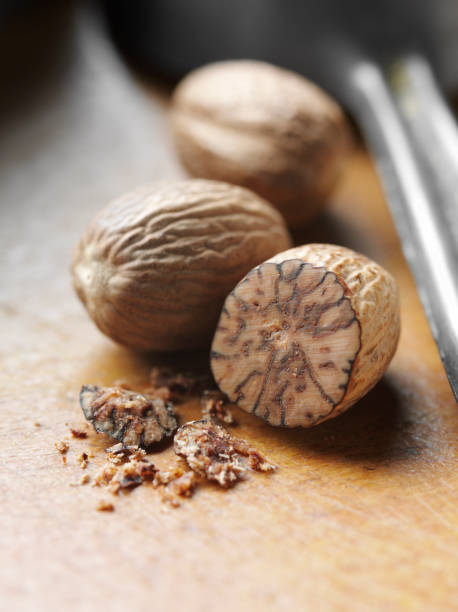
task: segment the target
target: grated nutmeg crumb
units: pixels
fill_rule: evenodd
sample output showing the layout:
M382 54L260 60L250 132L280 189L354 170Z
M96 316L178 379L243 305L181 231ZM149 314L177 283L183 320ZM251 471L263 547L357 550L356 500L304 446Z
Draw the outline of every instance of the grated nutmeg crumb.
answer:
M248 453L248 464L251 469L255 471L264 472L273 472L277 470L278 466L269 461L260 453L254 449L250 449Z
M162 501L169 503L173 507L179 507L181 504L181 498L190 497L193 493L197 484L198 478L193 471L189 471L184 474L176 478L170 480L168 484L164 488L162 492Z
M88 434L87 432L81 429L77 429L72 427L68 428L70 429L71 435L75 438L79 439L83 439L87 438Z
M83 452L78 456L77 460L81 468L82 469L86 469L87 466L89 461L88 460L89 456L87 452Z
M190 468L199 475L211 480L215 480L221 486L226 488L245 477L247 470L242 461L240 449L245 443L232 437L223 427L210 420L203 419L185 424L179 429L174 439L174 447L175 453L185 458Z
M204 418L210 419L230 425L235 425L236 423L231 410L227 405L228 401L225 395L219 391L215 390L205 390L201 398L202 414Z
M90 482L90 478L89 474L85 474L81 477L80 481L80 485L84 485L89 483Z
M70 447L69 443L65 441L56 441L54 444L59 453L61 453L63 455L67 453Z
M93 482L93 486L104 486L108 485L116 474L117 468L113 465L109 464L105 464L96 474Z
M153 481L158 469L154 465L154 464L146 460L138 460L132 459L132 460L118 468L110 484L110 490L116 494L121 489L129 489L137 487L146 481Z
M219 485L226 488L245 478L249 469L266 472L275 470L276 466L268 461L257 451L251 448L246 441L233 437L226 429L212 420L204 419L197 421L188 422L180 428L174 438L174 449L176 454L185 458L190 468L199 475L211 480L215 480Z
M106 512L112 512L116 509L115 508L114 504L108 500L104 499L102 499L97 503L96 510Z

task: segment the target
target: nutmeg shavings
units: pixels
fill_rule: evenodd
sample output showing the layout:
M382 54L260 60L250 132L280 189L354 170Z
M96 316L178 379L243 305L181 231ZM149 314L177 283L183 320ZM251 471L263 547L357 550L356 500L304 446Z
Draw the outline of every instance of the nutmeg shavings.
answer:
M66 463L67 461L66 455L70 447L69 443L64 440L60 440L62 441L55 441L54 445L58 452L62 455L62 459L63 463Z
M201 375L189 373L179 373L170 368L164 367L153 367L150 374L151 394L156 397L161 396L167 399L179 400L183 396L188 396L200 393L210 382L210 376L205 374Z
M121 441L105 449L106 462L94 475L84 474L79 482L71 483L71 486L80 486L91 482L92 487L99 487L114 495L129 491L148 482L158 491L162 500L175 508L193 494L201 479L215 480L221 486L226 488L245 477L249 471L271 472L277 468L245 441L233 437L217 421L229 425L235 423L225 395L216 390L199 390L202 409L207 418L188 423L179 429L174 438L174 450L178 456L175 464L160 470L147 457L147 452L140 445L147 447L152 440L158 441L164 434L171 435L176 427L176 420L170 406L164 399L118 387L100 388L85 385L80 392L80 402L86 417L93 424L96 431L103 431ZM172 382L173 392L195 392L203 379L191 380L186 376L158 368L153 370L153 378L158 384L163 382L166 375ZM87 468L89 457L95 456L84 450L77 459L82 469ZM67 441L55 444L60 453L65 454L70 446ZM102 500L101 504L108 504L104 511L114 511L113 503ZM78 427L73 437L84 439Z
M177 422L173 410L172 404L159 398L153 398L118 387L98 387L89 385L82 387L80 394L80 403L84 414L87 420L92 423L96 431L105 433L127 445L134 445L147 448L167 437L171 436L177 426Z
M105 464L96 475L94 482L94 486L109 486L111 492L116 494L122 489L131 489L136 487L147 481L153 481L158 471L152 462L145 458L145 451L136 447L124 447L121 445L116 445L109 449L107 460Z
M278 466L269 461L260 453L254 449L250 448L247 455L248 459L248 464L250 468L254 471L267 472L272 472L277 470Z
M86 468L88 464L88 454L87 452L83 452L78 456L77 460L81 468L82 469L86 469Z
M58 451L60 453L63 455L67 453L70 447L69 443L65 441L56 441L54 445L55 445L55 447Z
M181 498L190 497L193 493L199 479L193 471L188 471L182 475L171 480L164 488L162 495L162 500L168 503L175 508L181 506Z
M158 471L154 464L145 459L139 461L132 458L129 462L119 467L111 481L109 489L112 493L116 494L121 490L132 489L140 485L146 481L152 481L155 475Z
M181 476L173 479L166 487L175 495L185 497L189 497L192 493L197 483L197 476L193 471L189 471Z
M145 450L138 447L134 445L126 446L120 443L108 448L104 450L108 455L107 460L116 465L120 465L131 458L138 460L142 460L146 455Z
M215 480L221 486L226 488L245 478L249 469L264 471L273 471L276 467L265 459L262 455L250 447L246 441L235 438L223 427L208 419L189 422L180 428L174 438L174 449L176 454L185 458L190 468L199 475L210 480Z
M117 470L116 466L115 466L110 463L106 463L96 474L92 486L97 486L99 487L108 485L116 474Z
M87 438L88 434L87 432L81 429L70 427L69 430L70 428L71 435L75 438L79 439L83 439Z
M90 478L89 474L85 473L80 479L79 482L73 482L69 483L69 486L72 487L77 487L82 486L89 483L90 482Z
M134 445L130 446L127 446L122 443L118 443L114 445L105 449L105 452L111 455L120 455L127 456L138 449L138 447Z
M106 487L108 491L114 495L118 495L122 491L129 491L149 481L154 488L162 488L162 500L174 507L181 505L180 498L192 496L197 483L197 476L180 465L171 466L169 470L161 471L145 457L145 451L133 446L127 447L121 444L108 448L108 456L105 464L96 475L92 486L99 487ZM119 463L113 463L113 459L118 459Z
M108 512L112 512L116 509L115 508L114 504L108 500L104 499L101 499L97 504L96 509L99 511Z
M206 419L212 419L212 420L230 425L235 425L236 422L231 411L227 405L228 402L226 396L218 390L205 390L201 398L202 415Z
M89 483L90 482L90 478L89 474L85 474L81 477L80 481L80 485L84 485Z
M183 465L177 464L173 466L170 466L168 470L162 470L158 471L153 481L153 486L158 487L162 485L167 485L174 480L179 478L185 474L189 469L183 460ZM177 460L182 461L180 458Z

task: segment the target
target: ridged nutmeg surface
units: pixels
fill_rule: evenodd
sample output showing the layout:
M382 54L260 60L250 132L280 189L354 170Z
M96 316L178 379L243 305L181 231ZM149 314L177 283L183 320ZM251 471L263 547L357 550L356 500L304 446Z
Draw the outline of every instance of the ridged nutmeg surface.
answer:
M251 270L226 299L212 346L211 363L216 382L224 393L246 411L265 419L271 424L289 427L314 425L343 412L369 391L383 375L396 350L400 328L399 297L394 279L384 268L360 254L345 248L332 245L312 244L286 250Z
M168 351L201 348L209 345L225 297L237 282L256 264L291 245L289 234L279 213L266 202L248 190L220 182L203 180L189 180L176 183L144 187L121 197L110 204L90 223L74 253L72 268L74 287L90 315L101 331L119 343L140 350Z
M180 159L192 176L222 180L247 187L265 198L278 208L291 226L302 225L319 210L334 187L350 147L349 131L342 110L326 93L303 77L292 72L266 63L254 61L228 61L209 65L192 72L178 86L173 96L171 117L175 142Z

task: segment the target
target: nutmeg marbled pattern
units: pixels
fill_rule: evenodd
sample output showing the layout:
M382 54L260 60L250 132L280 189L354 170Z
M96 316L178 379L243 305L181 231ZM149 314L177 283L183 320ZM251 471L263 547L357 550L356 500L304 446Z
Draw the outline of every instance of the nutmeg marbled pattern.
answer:
M226 300L212 345L211 362L215 379L222 391L243 409L264 419L273 425L308 427L338 415L360 399L383 375L396 349L400 331L399 298L395 282L389 273L376 263L348 249L332 245L311 244L288 250L255 267L235 288Z

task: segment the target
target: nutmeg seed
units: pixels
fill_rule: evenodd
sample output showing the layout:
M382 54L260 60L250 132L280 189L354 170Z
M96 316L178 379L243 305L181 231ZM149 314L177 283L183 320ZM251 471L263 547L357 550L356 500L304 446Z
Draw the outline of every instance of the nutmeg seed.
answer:
M158 350L162 351L195 349L209 346L224 299L233 286L256 264L291 245L289 234L279 213L266 202L248 190L221 182L201 180L189 180L182 182L143 187L112 202L90 223L74 253L72 268L74 287L90 315L101 331L119 343L140 350Z
M286 250L251 270L227 297L212 344L211 365L216 382L224 393L246 411L265 419L272 425L309 427L342 413L370 390L383 375L395 352L400 332L399 297L395 281L384 268L360 254L345 248L332 245L312 244Z
M290 226L304 225L326 201L338 178L350 145L349 130L340 107L318 87L303 77L290 71L257 61L228 61L209 65L192 72L178 86L173 95L171 116L174 138L179 156L183 164L192 176L222 180L247 187L268 200L280 210Z

